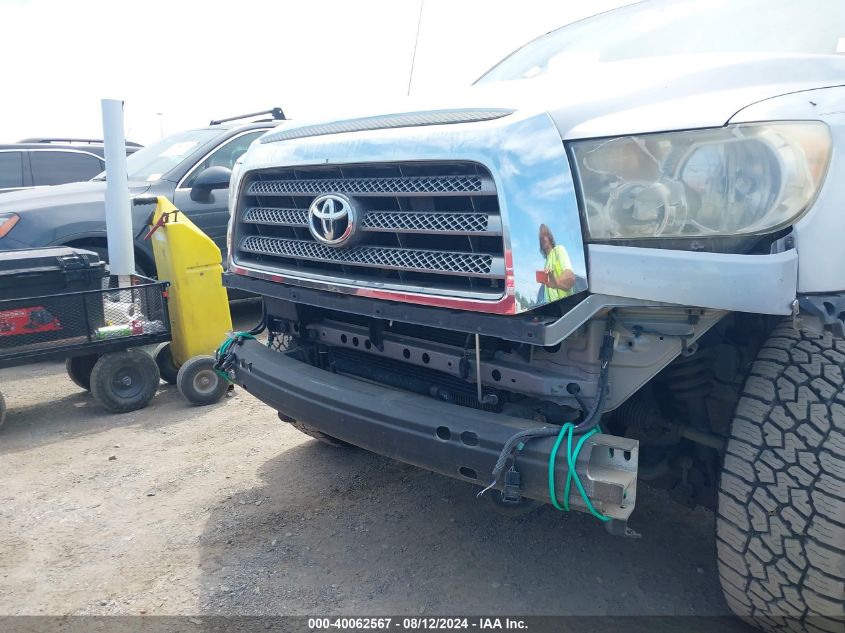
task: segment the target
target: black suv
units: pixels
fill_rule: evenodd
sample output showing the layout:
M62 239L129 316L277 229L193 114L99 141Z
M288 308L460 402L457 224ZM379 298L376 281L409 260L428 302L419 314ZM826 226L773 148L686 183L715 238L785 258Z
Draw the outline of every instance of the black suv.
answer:
M62 184L89 180L104 170L105 166L103 141L95 139L49 138L29 138L13 144L0 144L0 193L39 186ZM143 147L136 143L126 142L127 155Z
M130 197L160 195L167 197L219 246L225 255L228 218L228 177L235 162L255 139L285 119L280 107L267 111L211 122L209 126L174 134L131 154L127 159ZM0 251L59 245L81 247L97 252L105 260L107 252L104 199L106 186L104 173L88 181L0 194ZM150 241L144 241L147 220L152 210L151 205L132 205L137 270L141 274L154 274L155 268ZM271 117L238 124L233 121L265 114Z

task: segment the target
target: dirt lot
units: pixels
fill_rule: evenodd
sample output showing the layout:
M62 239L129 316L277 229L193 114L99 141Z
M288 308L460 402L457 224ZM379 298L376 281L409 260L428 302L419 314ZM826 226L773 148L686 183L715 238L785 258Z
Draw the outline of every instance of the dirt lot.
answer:
M0 371L0 382L10 410L0 445L0 615L27 614L659 614L718 615L727 613L716 577L712 512L674 506L663 493L642 488L632 525L644 535L638 542L609 536L593 518L583 515L565 516L548 507L527 517L504 520L475 498L475 487L363 452L326 447L279 422L274 412L241 390L217 406L191 408L172 387L164 386L148 410L109 416L65 377L63 365L45 364Z

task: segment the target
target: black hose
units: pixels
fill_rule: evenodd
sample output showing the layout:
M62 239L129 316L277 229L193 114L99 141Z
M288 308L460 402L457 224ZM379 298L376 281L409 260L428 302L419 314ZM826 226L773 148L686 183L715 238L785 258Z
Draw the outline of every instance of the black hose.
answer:
M583 434L591 430L598 425L601 419L601 411L603 406L606 401L609 363L603 363L602 370L599 378L598 389L599 389L598 396L594 405L587 415L573 430L573 434Z
M264 300L262 297L261 302L261 316L259 321L257 325L248 332L250 335L256 336L261 333L265 330L267 325L266 320L267 315L266 312L266 305Z
M609 374L609 367L612 359L614 346L613 328L616 320L615 314L611 311L608 315L603 341L599 354L600 368L597 397L593 407L584 419L573 430L573 434L583 434L588 432L599 424L603 406L606 400Z

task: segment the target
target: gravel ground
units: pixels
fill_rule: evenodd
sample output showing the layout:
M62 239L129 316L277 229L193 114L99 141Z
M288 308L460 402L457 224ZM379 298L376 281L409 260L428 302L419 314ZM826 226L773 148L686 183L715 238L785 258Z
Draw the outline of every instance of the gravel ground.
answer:
M502 518L475 497L475 487L357 450L338 449L322 445L277 420L275 413L241 389L216 406L191 408L173 387L163 385L149 409L122 415L108 415L65 377L63 366L51 363L1 370L0 383L10 411L0 439L0 615L32 614L208 615L219 614L555 614L722 615L728 613L719 588L714 559L714 518L711 512L674 505L663 492L642 488L631 525L644 535L639 541L609 536L589 515L561 515L549 507L518 519Z

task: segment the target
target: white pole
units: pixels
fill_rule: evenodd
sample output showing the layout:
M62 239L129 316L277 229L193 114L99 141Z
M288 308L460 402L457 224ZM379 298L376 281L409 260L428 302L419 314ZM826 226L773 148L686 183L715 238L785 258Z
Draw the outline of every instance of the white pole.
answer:
M106 170L106 184L105 209L110 273L114 275L125 276L133 274L135 270L131 207L128 184L125 137L124 132L123 103L121 100L101 99Z

